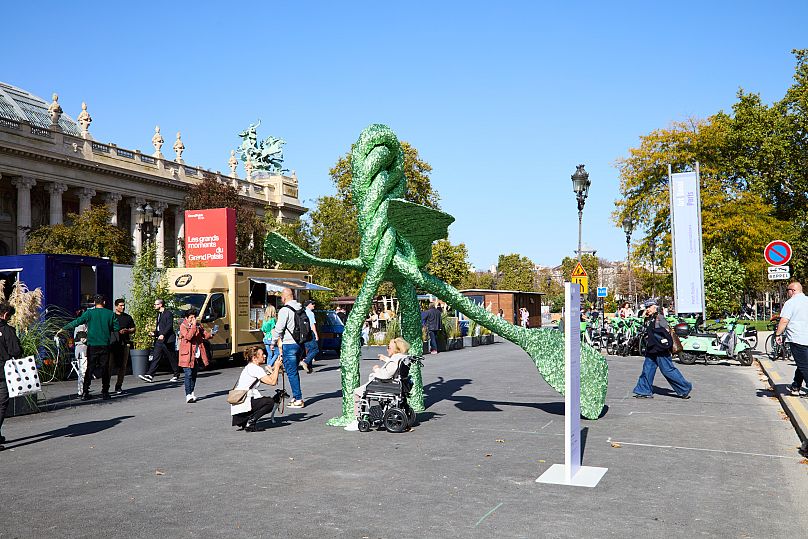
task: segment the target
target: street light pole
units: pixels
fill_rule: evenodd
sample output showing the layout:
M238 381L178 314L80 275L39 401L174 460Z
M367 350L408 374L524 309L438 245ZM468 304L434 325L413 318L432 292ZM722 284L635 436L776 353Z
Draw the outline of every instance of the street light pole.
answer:
M655 255L656 241L653 235L650 239L650 250L652 270L652 297L656 298L655 287L656 283L655 270Z
M627 267L628 287L628 296L630 301L631 295L631 288L632 280L630 260L630 245L631 235L633 231L634 225L633 221L627 217L622 222L624 232L626 236L627 254L626 263Z
M576 167L576 171L572 174L571 178L573 183L573 189L576 195L578 210L579 223L578 234L578 240L577 261L580 262L582 254L582 215L591 182L589 179L589 174L584 169L585 165L581 164Z

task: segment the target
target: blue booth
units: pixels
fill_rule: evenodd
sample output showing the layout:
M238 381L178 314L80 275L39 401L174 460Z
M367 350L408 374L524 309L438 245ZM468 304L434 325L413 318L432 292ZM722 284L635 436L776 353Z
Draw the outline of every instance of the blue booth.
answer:
M82 307L92 306L94 294L103 294L107 299L107 307L112 308L113 276L113 263L108 259L86 256L62 254L29 254L21 255L0 256L0 280L4 281L4 290L7 298L14 283L20 279L30 290L41 288L43 292L43 306L47 308L56 307L72 315L76 310Z

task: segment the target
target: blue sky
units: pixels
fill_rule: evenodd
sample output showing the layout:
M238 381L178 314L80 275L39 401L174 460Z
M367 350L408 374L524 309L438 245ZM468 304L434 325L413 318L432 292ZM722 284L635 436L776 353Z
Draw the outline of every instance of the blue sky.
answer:
M265 2L181 2L128 2L128 10L99 2L15 2L3 7L5 40L0 79L47 99L55 90L65 111L75 119L84 100L94 120L90 130L97 140L150 153L154 126L159 123L169 149L177 130L182 131L187 163L226 172L229 150L239 145L237 133L260 117L259 135L285 138L285 167L297 171L305 204L334 191L327 172L369 123L387 123L433 166L432 181L441 196L442 208L457 219L450 229L450 241L467 243L472 264L483 269L495 263L499 254L520 253L543 265L554 265L577 248L577 213L570 177L578 163L586 163L592 185L584 213L584 241L609 260L625 259L625 235L609 220L620 188L614 163L650 131L689 117L704 117L731 106L739 87L759 93L767 103L782 97L795 70L791 48L806 46L807 2L503 2Z

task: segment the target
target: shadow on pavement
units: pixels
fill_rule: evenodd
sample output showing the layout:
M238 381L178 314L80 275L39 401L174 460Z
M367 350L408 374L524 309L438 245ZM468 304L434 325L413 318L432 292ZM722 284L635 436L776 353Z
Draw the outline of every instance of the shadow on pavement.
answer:
M70 425L62 428L34 435L7 441L6 449L12 449L41 442L63 437L75 437L98 433L116 426L120 424L123 420L136 417L129 415L105 420L92 421ZM14 443L21 441L23 443Z

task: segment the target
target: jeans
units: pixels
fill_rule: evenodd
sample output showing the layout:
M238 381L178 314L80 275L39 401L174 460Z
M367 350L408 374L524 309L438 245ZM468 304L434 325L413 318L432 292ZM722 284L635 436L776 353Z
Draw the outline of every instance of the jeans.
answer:
M300 380L298 372L298 359L300 352L300 346L295 343L288 344L284 342L282 352L282 356L283 366L289 381L292 392L292 396L294 400L302 400L302 394L300 386Z
M305 343L306 356L303 361L311 366L315 358L319 352L319 347L317 339L313 339Z
M273 348L270 348L271 341L264 339L264 343L266 348L267 358L266 364L270 367L274 365L275 360L280 356L280 352L276 344Z
M437 336L438 330L430 330L428 331L429 335L429 346L430 352L439 350L438 349L437 342Z
M194 390L197 377L197 367L183 367L184 374L184 378L185 392L186 396L192 394Z
M791 353L797 367L794 376L793 387L800 388L805 380L808 379L808 346L792 342L790 345Z
M109 365L109 346L88 346L88 362L86 370L84 374L83 393L88 394L92 379L93 373L96 368L100 367L102 371L102 393L105 394L109 392L110 380L111 377Z
M685 379L681 373L673 364L670 356L646 356L644 362L642 372L633 391L637 395L653 395L653 383L657 367L674 390L680 396L685 396L689 394L692 389L692 384Z

